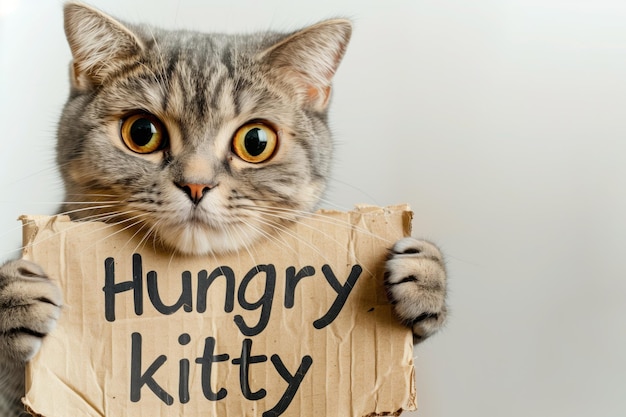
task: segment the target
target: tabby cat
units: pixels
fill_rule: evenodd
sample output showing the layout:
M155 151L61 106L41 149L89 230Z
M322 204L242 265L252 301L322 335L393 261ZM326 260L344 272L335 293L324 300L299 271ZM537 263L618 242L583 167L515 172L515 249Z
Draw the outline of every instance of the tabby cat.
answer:
M327 184L333 151L327 118L332 79L352 34L350 21L330 19L291 34L265 32L252 35L210 35L187 31L167 31L152 27L124 24L88 6L70 3L65 5L65 30L73 58L71 65L71 90L58 127L57 162L64 181L66 198L61 211L76 220L95 220L133 225L147 238L157 240L171 250L192 254L235 251L316 209ZM24 390L23 365L35 354L63 308L59 289L38 266L19 259L0 266L0 416L18 416L22 411L20 400ZM446 319L446 276L440 251L431 244L407 237L391 247L385 271L389 297L400 320L411 326L417 343L438 330Z

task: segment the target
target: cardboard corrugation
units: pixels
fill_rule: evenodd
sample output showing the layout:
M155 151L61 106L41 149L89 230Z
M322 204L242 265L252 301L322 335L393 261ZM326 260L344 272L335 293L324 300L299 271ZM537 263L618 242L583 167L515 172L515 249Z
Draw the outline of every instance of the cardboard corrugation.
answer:
M65 302L58 326L46 339L41 350L27 368L27 392L24 403L33 415L60 417L75 415L94 417L127 417L232 415L243 416L362 416L393 415L416 408L411 332L396 322L382 287L384 259L393 242L410 233L412 214L406 205L383 208L360 205L352 212L320 211L273 238L235 254L198 257L179 256L155 247L152 242L144 242L122 227L93 222L75 223L64 217L24 216L24 258L38 262L63 289ZM168 314L157 311L148 293L148 274L156 273L156 289L164 305L174 305L182 292L183 281L191 283L191 302ZM219 276L207 290L207 311L198 312L198 281L213 272ZM227 291L224 269L233 270L235 287L232 312L224 307ZM288 281L296 271L308 275L295 284L292 307L287 307ZM141 277L143 312L136 313L133 274ZM343 292L345 302L334 317L329 312ZM207 398L207 391L226 390L223 399ZM348 276L355 280L350 292L346 290ZM275 288L270 292L272 271L275 271ZM285 396L289 388L297 388L293 397ZM213 345L213 359L205 353ZM297 377L295 371L301 366L304 371ZM161 399L158 386L166 393ZM261 310L270 313L262 319Z

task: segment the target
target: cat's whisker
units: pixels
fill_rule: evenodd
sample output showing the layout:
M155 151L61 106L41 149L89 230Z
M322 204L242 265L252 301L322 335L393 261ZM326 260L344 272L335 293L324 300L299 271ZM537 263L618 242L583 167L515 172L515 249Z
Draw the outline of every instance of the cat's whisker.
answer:
M93 197L102 197L119 198L121 195L114 193L110 192L105 192L102 190L91 189L93 190L87 190L83 192L73 192L69 191L64 195L68 198L75 198L80 200Z
M345 252L346 256L349 255L353 256L356 263L360 264L364 271L370 275L375 276L375 273L365 266L361 260L354 254L350 254L348 249L341 243L326 233L323 233L326 239L334 242L339 249L336 251L327 251L323 252L320 248L312 245L309 241L302 238L298 235L291 233L289 228L283 225L277 224L272 222L268 222L267 225L275 225L275 230L279 230L279 233L285 233L306 246L312 249L319 257L323 259L325 263L332 263L328 257L327 253L341 253L340 251ZM314 230L319 232L319 229L311 229Z
M13 249L2 253L2 258L9 257L7 258L19 257L23 249L23 247L18 247L20 248Z
M298 255L298 252L293 248L288 245L274 234L268 232L264 230L264 229L244 220L241 221L248 227L256 231L262 235L267 239L274 242L279 248L283 248L291 251L294 255Z
M319 197L319 203L322 203L332 208L333 209L343 211L349 211L353 209L353 207L348 207L342 206L334 202L323 197Z
M73 204L77 205L92 204L120 204L124 202L120 200L112 200L108 201L104 200L101 201L97 200L95 201L62 201L58 203L63 204ZM56 202L43 202L43 204L47 204L54 203Z
M262 224L268 226L278 233L282 233L298 241L312 250L319 256L325 260L328 264L329 261L326 254L323 253L320 249L298 235L294 233L292 229L284 225L270 220L264 219L256 219Z
M293 221L292 217L281 216L282 213L287 213L296 216L296 222L301 218L311 217L312 218L319 222L333 226L339 226L344 227L348 230L353 230L369 237L375 238L387 244L392 244L395 243L387 239L383 238L367 229L346 221L331 217L321 213L314 213L298 210L286 208L274 207L250 206L238 206L255 211L261 212L266 215L276 217L288 221ZM313 227L305 224L304 222L303 224L307 227Z
M381 205L376 198L375 198L365 190L355 186L354 185L341 180L334 177L329 178L329 180L332 187L332 182L335 182L348 187L362 194L368 199L376 205ZM327 202L329 201L325 201L323 202Z
M138 210L129 209L122 211L108 211L100 213L95 213L91 215L85 216L81 216L80 221L105 222L109 222L109 220L122 219L127 215L134 213L142 212ZM63 213L59 214L62 215Z
M104 205L92 206L75 209L64 211L57 214L59 216L64 216L62 215L71 216L73 214L79 213L87 211L92 211L111 208L116 206L116 204L106 204ZM84 216L87 217L91 217L89 216Z
M168 265L168 269L171 268L171 265L173 261L177 254L177 251L173 251L170 253L170 257Z
M244 233L240 224L236 224L236 228L230 228L226 231L232 241L240 243L238 246L242 249L248 254L251 261L255 264L257 264L255 256L252 253L250 246L245 238L246 233ZM235 240L232 236L233 232L237 234L237 239ZM241 250L237 252L241 253Z
M159 241L160 242L158 233L156 233L156 229L160 224L161 223L160 220L157 220L154 224L154 230L152 234L153 235L152 242L153 246L153 250L156 251L157 249L157 241Z
M91 248L108 239L134 227L138 225L144 223L141 219L149 214L147 213L140 213L140 214L127 218L121 220L114 223L105 223L106 227L120 226L125 223L129 223L126 226L122 227L106 236L98 240L91 245L86 248Z
M159 243L159 248L157 248L157 244L158 234L156 231L161 224L161 220L156 220L158 221L153 222L146 232L144 232L140 240L135 247L133 253L138 251L141 246L142 251L146 246L149 240L152 240L152 251L157 253L158 249L164 249ZM144 222L138 232L144 228L148 223ZM176 251L172 251L172 255L174 255ZM173 258L172 256L170 259L170 263ZM136 233L133 237L137 234Z
M111 223L101 223L102 227L94 230L92 233L121 224L128 221L132 221L132 217L131 219L124 219L117 222ZM112 213L108 213L99 217L102 219L106 219L118 217L122 215L130 214L132 212L128 211L129 212ZM56 237L58 234L52 234L52 235L39 239L38 242L33 244L31 242L30 246L34 245L38 245ZM85 224L81 222L75 222L69 227L65 230L70 231L76 228L80 227ZM24 250L28 246L22 246L8 253L11 253ZM24 226L32 225L36 221L32 220L31 221L25 222Z
M56 172L56 167L52 164L46 168L33 172L24 176L20 176L20 178L1 184L0 186L2 189L17 185L18 184L40 175L44 173L52 173Z
M299 235L293 233L292 229L287 226L268 220L263 219L263 223L282 233L288 235L312 249L329 264L330 262L328 257L318 248L309 243L309 241L304 239ZM306 226L315 233L321 233L327 241L333 242L337 246L338 250L343 250L347 254L349 254L345 244L336 239L327 233L323 232L316 228L305 223L300 223L300 225ZM365 271L373 276L375 274L363 265L362 265ZM361 264L360 259L353 254L357 263ZM326 253L331 253L335 251L329 251Z
M84 207L71 208L57 213L58 216L66 215L74 218L77 216L71 216L73 215L89 211L106 211L107 214L114 211L110 209L123 205L125 201L119 200L96 200L90 201L84 200L82 201L62 201L59 203L63 206L79 206L88 205ZM84 219L91 216L80 215L81 219Z
M123 251L137 236L141 234L141 238L140 238L139 242L132 251L134 253L136 252L138 248L145 239L146 239L147 235L146 233L142 233L142 230L147 226L146 222L139 221L140 227L139 226L135 232L134 232L132 236L129 237L126 243L119 248L117 252L119 253Z
M300 221L300 219L308 217L313 217L312 213L297 210L285 209L281 209L272 207L250 206L238 206L238 208L245 208L250 211L260 213L264 216L272 217L287 223L301 223L307 227L311 227ZM336 223L330 221L326 221L326 216L321 216L320 219L325 223L335 225ZM351 226L350 224L346 223L345 226ZM289 216L285 215L286 212Z
M30 202L30 204L37 205L46 205L55 204L59 205L68 204L118 204L122 201L114 200L116 201L36 201ZM6 203L10 203L10 201L0 201L0 204Z
M157 221L152 224L147 231L148 232L145 232L140 241L137 245L134 250L135 251L139 250L139 247L145 248L145 246L150 238L151 237L153 237L153 249L156 253L157 248L156 247L156 241L154 238L156 235L155 230L159 223L159 221ZM145 226L148 223L144 223Z
M74 193L70 193L66 194L67 197L71 197L75 196L81 198L83 198L87 196L92 197L119 197L119 195L113 194L95 193L89 192L87 195L83 194Z

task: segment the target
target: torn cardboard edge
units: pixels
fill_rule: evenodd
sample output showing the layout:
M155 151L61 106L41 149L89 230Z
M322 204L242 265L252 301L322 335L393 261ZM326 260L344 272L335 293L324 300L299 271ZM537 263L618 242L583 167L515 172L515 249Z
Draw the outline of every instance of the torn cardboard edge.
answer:
M412 214L406 205L384 207L361 206L350 212L320 211L298 222L289 231L236 254L195 257L173 255L143 244L141 239L119 226L90 222L72 222L66 217L24 216L24 258L39 263L62 288L65 302L61 319L27 369L27 391L24 404L32 415L50 417L81 415L91 417L181 415L188 417L227 414L251 416L355 416L398 415L398 410L416 409L411 331L397 323L382 287L384 262L388 250L396 240L410 234Z

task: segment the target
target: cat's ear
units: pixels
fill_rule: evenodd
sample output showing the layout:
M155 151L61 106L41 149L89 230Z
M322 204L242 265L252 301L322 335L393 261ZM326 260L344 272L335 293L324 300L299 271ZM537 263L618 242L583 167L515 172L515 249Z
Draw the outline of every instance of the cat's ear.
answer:
M72 81L74 86L80 89L87 89L100 84L111 74L138 54L143 48L142 41L129 29L113 18L91 7L78 3L67 3L64 7L64 23L66 36L73 56L72 71Z
M330 96L331 84L334 75L344 54L352 32L352 26L350 21L343 19L332 19L313 25L293 34L262 52L260 58L267 61L280 77L292 83L306 105L316 110L321 111L327 107Z

